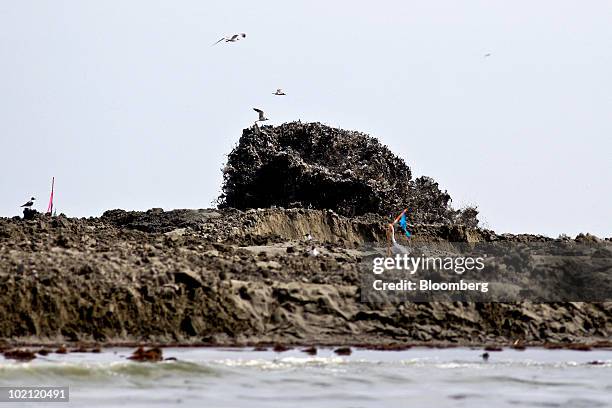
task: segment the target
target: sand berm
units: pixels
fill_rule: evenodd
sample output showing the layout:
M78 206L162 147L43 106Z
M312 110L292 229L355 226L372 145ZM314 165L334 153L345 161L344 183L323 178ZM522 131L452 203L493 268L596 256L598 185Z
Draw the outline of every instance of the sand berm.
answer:
M31 212L28 217L0 218L0 337L5 345L72 342L228 345L278 344L357 345L380 347L400 344L510 344L518 339L526 344L589 342L609 342L612 331L612 303L487 303L445 302L413 303L362 303L360 292L360 264L364 242L385 244L385 225L401 208L410 207L412 234L422 241L483 242L498 240L543 240L538 236L499 234L478 227L476 208L456 210L450 206L450 196L428 177L413 179L409 167L372 137L316 124L290 123L278 127L246 128L236 148L229 154L218 208L168 211L154 209L144 212L111 210L96 218L51 217Z

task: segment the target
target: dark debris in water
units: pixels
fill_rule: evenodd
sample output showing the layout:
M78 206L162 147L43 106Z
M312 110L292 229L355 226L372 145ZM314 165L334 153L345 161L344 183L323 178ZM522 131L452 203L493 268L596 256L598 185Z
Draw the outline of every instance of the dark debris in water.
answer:
M399 343L390 343L392 344L369 345L362 345L359 347L364 348L369 350L382 351L402 351L407 350L413 347L411 344Z
M276 344L273 349L273 351L278 353L283 352L285 352L291 350L291 347L286 346L281 344Z
M60 354L67 354L68 352L67 348L63 345L59 347L55 350L55 353Z
M157 347L154 347L147 349L143 347L138 347L128 359L135 361L144 362L157 362L163 360L163 354L161 348Z
M317 348L313 346L302 349L301 351L307 354L312 356L317 354Z
M566 345L566 348L570 350L583 351L591 351L592 349L592 347L590 345L582 343L571 343Z
M349 347L340 347L334 350L335 355L336 354L342 356L347 356L352 354L352 349Z
M19 361L28 361L32 360L36 358L36 354L34 351L27 349L15 349L9 350L4 352L3 354L6 359L11 359Z

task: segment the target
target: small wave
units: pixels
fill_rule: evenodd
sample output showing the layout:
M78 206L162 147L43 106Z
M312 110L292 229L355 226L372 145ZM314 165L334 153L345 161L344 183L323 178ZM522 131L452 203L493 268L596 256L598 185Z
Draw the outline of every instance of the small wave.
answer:
M29 363L0 365L0 382L9 381L13 382L18 379L31 380L43 379L52 381L58 379L76 381L102 381L120 377L131 377L152 379L164 376L170 376L183 377L187 375L211 376L220 374L213 367L184 361L169 361L157 363L123 362L98 363L70 362L37 364Z
M596 408L609 406L608 404L602 401L595 400L591 399L586 399L572 398L565 401L556 402L544 401L532 401L514 400L514 399L507 401L511 404L519 406L523 406L527 403L531 406L535 407L550 408Z
M509 383L513 383L525 385L530 385L550 387L582 387L582 384L572 382L564 381L544 381L538 380L531 378L522 378L510 376L487 376L485 381L496 382ZM481 377L480 381L484 380Z
M466 368L473 369L489 369L502 367L513 368L530 368L553 369L572 368L588 366L599 367L612 367L612 360L599 361L595 364L589 363L570 361L546 362L527 360L518 360L502 359L491 361L483 361L479 359L474 359L474 361L458 360L442 362L433 358L415 358L402 360L398 363L405 366L424 367L428 367L444 369L462 369Z
M265 370L273 370L297 368L308 367L315 367L338 366L344 365L349 363L348 361L339 357L286 357L272 360L258 359L225 359L212 361L211 364L215 364L233 368L239 367L240 368L255 368Z

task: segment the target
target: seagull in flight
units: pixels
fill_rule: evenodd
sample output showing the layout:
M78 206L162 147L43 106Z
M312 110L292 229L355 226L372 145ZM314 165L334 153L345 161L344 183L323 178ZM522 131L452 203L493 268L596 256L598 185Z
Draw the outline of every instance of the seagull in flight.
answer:
M22 205L21 207L24 207L29 208L33 206L35 199L35 197L31 197L29 201Z
M235 34L230 37L223 37L212 45L213 46L219 43L224 41L227 43L233 43L238 41L243 38L246 38L246 33L237 33L239 34Z
M259 119L255 121L258 122L265 121L269 120L269 119L265 117L264 112L263 110L257 108L253 108L253 110L257 112L259 115Z
M275 90L277 91L273 93L273 95L282 96L286 95L286 93L284 93L282 89L278 88L280 89Z
M489 53L487 53L483 55L485 56L483 57L489 57L493 54Z

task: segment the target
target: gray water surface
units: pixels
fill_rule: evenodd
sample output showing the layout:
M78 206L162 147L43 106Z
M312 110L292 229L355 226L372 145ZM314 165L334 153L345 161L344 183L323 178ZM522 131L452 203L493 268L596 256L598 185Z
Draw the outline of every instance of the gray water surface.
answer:
M414 348L404 351L374 351L354 349L352 356L336 356L331 349L320 349L317 356L309 356L296 349L283 353L269 351L255 352L251 349L173 348L164 349L164 356L178 359L159 363L141 363L125 360L134 349L112 348L97 354L89 353L51 354L24 364L0 358L0 386L70 386L70 403L0 403L5 406L137 407L389 407L605 407L612 406L612 350L579 351L532 349L491 352L488 362L481 359L482 350L461 348L443 349ZM590 361L601 361L603 365L589 365Z

